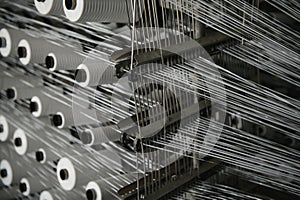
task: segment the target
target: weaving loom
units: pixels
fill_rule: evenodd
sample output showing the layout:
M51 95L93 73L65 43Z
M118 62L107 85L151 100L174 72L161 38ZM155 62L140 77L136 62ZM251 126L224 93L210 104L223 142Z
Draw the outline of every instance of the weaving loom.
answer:
M14 1L2 0L0 6L0 177L0 199L80 200L143 199L183 199L187 200L204 199L300 199L300 191L300 2L296 0L20 0Z

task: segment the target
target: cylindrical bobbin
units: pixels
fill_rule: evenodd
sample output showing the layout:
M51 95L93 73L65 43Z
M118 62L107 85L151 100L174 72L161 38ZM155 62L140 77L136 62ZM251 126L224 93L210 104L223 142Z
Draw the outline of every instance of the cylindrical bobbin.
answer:
M24 196L28 196L35 193L40 192L45 189L46 189L44 183L39 179L34 177L31 177L27 178L23 178L20 180L19 187L21 192Z
M90 145L88 146L99 144L108 142L112 141L120 141L121 134L120 133L117 126L108 126L106 127L101 127L89 129L85 129L85 130L81 137L81 141L85 144Z
M59 146L54 149L54 148L52 145L53 148L42 147L38 149L37 150L35 153L35 157L38 162L42 164L46 164L44 163L49 162L57 161L62 157L67 155L76 156L84 154L88 152L83 148L80 146L68 145L64 147Z
M62 0L34 0L34 3L36 8L40 14L45 15L62 15L63 13L63 7Z
M31 99L32 97L37 95L41 93L42 87L11 87L6 90L6 95L10 100L23 99Z
M77 54L74 50L67 47L68 48L64 48L58 49L55 51L50 52L45 59L46 66L50 71L65 70L75 70L77 66L81 64L84 60L85 59L84 56Z
M32 38L23 39L20 41L17 48L17 52L19 60L23 65L27 65L30 63L36 63L41 64L45 62L45 58L49 53L50 52L60 48L60 47L57 46L41 38L34 38L30 37Z
M36 117L46 116L50 114L54 114L63 108L67 107L67 106L43 94L41 94L37 96L33 96L31 99L30 106L30 110L33 116ZM71 107L70 108L71 110Z
M2 28L0 31L0 53L3 57L14 56L16 55L15 50L16 49L21 38L22 36L23 38L23 33L17 30L11 29Z
M11 136L15 129L12 125L10 125L5 116L1 115L0 116L0 140L1 142L5 142L8 141L9 138L11 138Z
M130 0L118 1L120 0L100 0L102 1L96 0L64 0L63 6L64 12L66 16L70 21L75 22L109 22L124 23L128 24L133 22L132 1ZM136 12L135 21L139 21L139 13L140 13L139 4L144 9L144 2L144 0L137 1L136 9L138 12Z
M64 157L60 159L57 166L57 177L59 182L63 189L69 191L78 186L86 182L94 176L87 173L89 172L87 171L82 172L77 170L76 169L73 163L69 158ZM94 174L95 176L95 171Z
M6 159L1 160L0 165L0 171L1 179L4 185L8 186L12 184L13 183L18 183L22 177L26 175L27 171L26 172L26 167L22 166L21 162L15 162L18 160L14 158L14 161L12 162Z
M114 67L103 61L98 61L100 62L91 62L79 65L77 68L75 75L76 77L76 81L80 86L84 87L91 86L95 86L105 84L110 84L115 83L119 80L118 79L115 74L116 69Z
M16 178L13 175L13 170L11 165L9 161L5 160L1 160L0 167L0 171L1 179L3 183L3 184L8 186L9 185L13 182L13 178Z
M121 164L120 158L115 155L115 153L108 151L102 151L98 153L102 155L91 154L92 153L74 157L64 157L60 159L57 165L57 178L59 182L63 189L68 191L74 188L83 184L86 184L97 177L100 179L106 177L110 174L114 172L114 170L120 170Z
M118 198L118 196L117 191L114 195L114 191L111 186L112 185L116 188L120 189L134 182L138 176L137 174L129 173L127 174L121 175L105 178L107 179L101 179L89 182L86 187L86 196L87 200L91 200L114 199ZM140 173L139 177L143 176Z
M74 112L71 107L70 109L66 110L62 110L58 112L54 115L52 117L52 124L58 128L66 128L72 126L79 126L84 125L95 124L95 120L91 119L93 118L90 118L95 115L93 111L88 109L85 110L87 111L81 111L79 112L74 110ZM90 117L87 116L92 116Z
M27 153L34 152L37 148L41 146L41 141L35 140L32 138L26 133L22 129L18 128L14 133L13 135L13 139L14 147L16 151L19 155L23 155ZM42 136L41 136L39 137L44 137Z

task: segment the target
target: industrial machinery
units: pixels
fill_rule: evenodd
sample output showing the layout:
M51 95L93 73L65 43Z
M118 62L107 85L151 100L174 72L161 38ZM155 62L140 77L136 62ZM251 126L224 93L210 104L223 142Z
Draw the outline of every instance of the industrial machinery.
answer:
M13 1L2 0L0 7L0 164L0 199L74 200L79 199L97 200L124 199L129 200L152 199L300 199L300 33L300 2L296 0L20 0Z

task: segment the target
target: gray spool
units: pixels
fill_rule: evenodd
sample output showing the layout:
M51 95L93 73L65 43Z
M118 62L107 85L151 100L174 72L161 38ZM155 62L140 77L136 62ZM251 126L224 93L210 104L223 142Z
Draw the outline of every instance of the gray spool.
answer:
M42 1L34 0L34 3L36 8L40 14L45 15L63 15L63 7L62 0L46 0Z
M119 23L133 23L132 0L122 0L124 1L116 0L100 0L102 1L96 0L64 0L64 12L66 16L70 21L75 22L109 22L114 23L112 22ZM142 0L137 2L136 10L140 11L139 5L141 5L141 8L144 8L144 1ZM138 21L139 17L137 12L135 17L135 21Z

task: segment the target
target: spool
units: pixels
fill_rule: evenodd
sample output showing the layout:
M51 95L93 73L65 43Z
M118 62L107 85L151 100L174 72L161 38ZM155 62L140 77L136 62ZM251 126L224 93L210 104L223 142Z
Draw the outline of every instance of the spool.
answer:
M63 13L63 5L61 0L34 0L34 3L36 8L40 14L45 15L62 15Z
M21 192L24 196L28 196L35 193L40 192L45 189L45 185L44 184L40 179L34 177L30 177L28 178L23 178L21 179L19 184L19 188Z
M87 184L86 189L86 199L89 200L95 200L110 199L114 199L118 198L118 193L113 190L111 186L113 185L116 189L117 191L135 181L138 175L136 175L129 173L130 174L119 175L114 177L110 177L106 179L100 179L95 181L91 181Z
M31 99L32 97L37 95L40 94L43 87L35 87L37 88L29 87L11 87L6 90L6 94L7 98L11 100L24 99Z
M70 21L75 22L101 22L120 23L124 23L128 24L133 22L132 5L131 0L122 1L116 0L100 0L102 1L94 0L64 0L63 5L64 12L66 16ZM140 1L137 5L136 9L139 10L139 6L141 3L141 8L144 8L144 1ZM138 21L139 17L137 11L136 15L135 20Z
M95 121L85 115L92 116L94 116L94 114L91 110L87 109L83 110L85 111L77 112L73 112L71 108L69 109L62 110L53 115L51 120L53 125L58 128L60 129L65 128L67 128L71 126L79 126L84 125L95 124Z
M105 84L110 84L115 83L119 80L118 79L115 74L115 68L107 63L103 61L98 61L100 62L91 62L79 65L75 73L76 81L81 87L94 86Z
M16 56L15 52L14 51L17 47L20 40L23 34L19 31L18 30L2 28L0 31L0 54L4 57L12 56Z
M19 42L17 49L17 55L20 61L23 65L28 65L30 62L32 58L31 57L32 50L31 49L30 45L27 40L23 39Z
M2 142L6 142L10 138L10 134L14 131L14 127L11 126L8 122L5 116L1 115L0 116L0 141Z
M54 114L58 111L67 106L43 94L41 94L37 96L33 96L31 99L30 106L30 111L34 117L38 117L45 116L52 114Z
M104 189L108 189L106 188L102 188L103 186L103 181L95 182L96 181L92 181L88 183L86 187L86 199L89 200L96 200L109 199L113 199L113 198L112 194L111 194Z
M81 137L81 141L85 144L89 145L90 146L108 142L112 141L112 142L116 141L120 141L121 134L117 131L119 127L115 126L109 126L107 127L101 127L89 129L85 129L85 130Z
M116 169L120 170L121 166L120 158L116 157L115 153L107 151L102 151L98 153L102 155L100 156L92 153L74 157L62 157L59 161L57 165L57 178L60 184L63 189L69 191L76 187L86 184L90 181L95 179L95 177L102 178L106 177L110 174L115 172ZM116 162L105 162L104 157L108 159L114 160Z
M51 51L56 51L54 50L61 48L41 38L28 38L26 39L22 39L19 43L17 48L17 52L19 60L22 64L26 66L30 63L44 64L45 62L45 58L49 53Z
M67 48L61 48L49 53L45 59L46 66L50 71L65 70L75 70L77 66L81 64L84 60L84 57L76 53L73 49Z
M14 132L13 136L13 140L15 151L20 155L24 155L27 153L33 152L39 147L42 145L41 142L38 141L33 139L26 133L21 129L19 128Z
M77 186L79 186L86 181L87 177L86 176L83 172L77 171L76 170L72 162L69 158L64 157L60 159L57 166L57 177L59 182L63 189L69 191L76 187Z
M1 179L4 185L9 186L13 181L14 176L13 175L13 170L11 164L6 160L1 160L0 167L0 171Z
M25 169L21 162L16 162L16 159L12 162L6 159L2 159L0 163L0 171L1 179L4 185L7 186L8 186L14 183L19 183L20 179L27 174L26 169L26 167Z
M85 149L81 148L81 146L75 147L72 145L68 146L68 145L63 148L60 146L54 149L52 148L42 147L38 149L37 150L35 153L35 157L36 161L42 164L44 164L48 162L58 161L61 157L68 155L70 155L75 156L79 154L81 155L87 153Z

